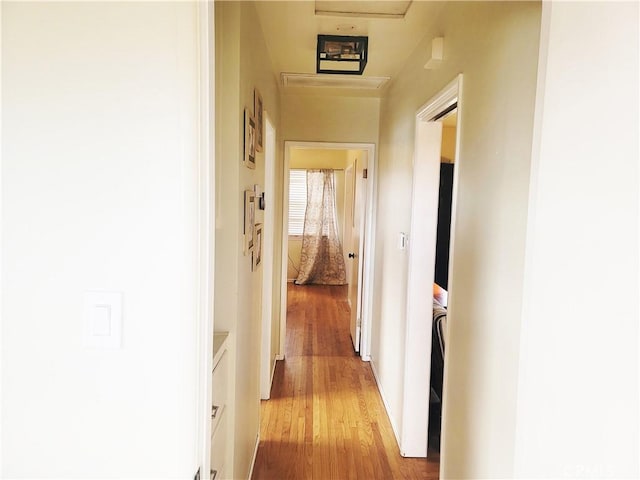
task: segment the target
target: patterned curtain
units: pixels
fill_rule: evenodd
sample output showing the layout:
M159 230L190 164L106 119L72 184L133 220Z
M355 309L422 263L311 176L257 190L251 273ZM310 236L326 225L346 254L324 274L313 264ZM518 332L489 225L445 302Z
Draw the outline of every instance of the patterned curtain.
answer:
M295 284L304 284L342 285L346 284L346 276L345 265L342 248L338 234L335 199L334 170L307 170L307 201L303 231L300 270Z

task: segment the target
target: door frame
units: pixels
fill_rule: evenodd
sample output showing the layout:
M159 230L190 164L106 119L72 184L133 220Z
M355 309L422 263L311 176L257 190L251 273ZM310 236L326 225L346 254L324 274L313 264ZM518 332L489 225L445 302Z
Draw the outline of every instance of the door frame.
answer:
M197 423L196 428L197 436L195 444L196 451L194 458L198 463L194 468L194 473L199 469L201 478L207 476L210 470L213 349L214 321L215 237L215 123L215 10L212 2L198 2L196 11L198 27L197 38L199 57L198 65L199 75L198 95L200 108L198 118L199 141L198 156L198 205L197 209L199 246L197 254L198 278L196 333L197 403L195 407Z
M264 400L269 399L275 363L275 358L271 355L273 322L273 284L274 272L277 268L275 260L275 247L274 243L275 233L275 199L269 199L269 204L264 211L264 222L263 233L264 237L263 252L263 265L262 270L263 278L262 301L262 319L260 377L260 397ZM265 153L264 157L265 165L265 183L263 191L271 195L276 191L276 129L267 111L265 111Z
M377 166L376 145L372 143L326 142L284 141L284 166L283 170L282 209L282 249L280 315L280 333L279 358L284 358L286 334L287 298L288 233L289 184L290 154L291 150L296 148L317 149L364 150L368 155L368 175L365 220L366 224L362 260L370 268L365 268L362 283L362 309L360 355L363 361L370 361L370 345L373 299L373 268L375 257L375 243L377 195Z
M462 74L459 74L452 82L418 109L415 118L415 140L413 166L413 185L408 266L406 327L402 423L400 438L400 447L403 457L426 457L428 450L428 430L430 387L430 362L432 342L432 320L433 312L432 297L425 294L425 287L430 291L434 278L440 155L433 152L440 150L442 139L437 147L423 140L436 128L434 119L457 101L458 122L456 137L455 167L453 182L449 267L450 276L453 271L457 198L458 190L460 127L462 116ZM442 435L441 446L444 442L444 434L446 430L446 411L443 403L441 431ZM445 358L443 398L446 394L447 362ZM449 282L448 302L449 306L454 295L451 282ZM454 314L450 306L447 312L448 322ZM425 218L432 218L432 223L425 222Z

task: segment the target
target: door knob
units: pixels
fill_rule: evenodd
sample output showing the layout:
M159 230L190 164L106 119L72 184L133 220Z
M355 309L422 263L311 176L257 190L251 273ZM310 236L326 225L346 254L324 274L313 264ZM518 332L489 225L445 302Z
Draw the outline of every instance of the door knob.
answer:
M355 258L356 254L355 256L355 253L352 252L348 254L348 257L351 258Z

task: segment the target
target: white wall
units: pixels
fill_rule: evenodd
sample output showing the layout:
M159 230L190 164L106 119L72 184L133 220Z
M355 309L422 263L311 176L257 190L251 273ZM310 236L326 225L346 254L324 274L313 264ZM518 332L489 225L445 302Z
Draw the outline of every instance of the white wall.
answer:
M398 232L409 232L415 117L417 109L462 72L464 76L462 107L459 112L460 148L458 209L453 246L456 258L451 271L450 334L447 355L449 385L445 385L446 433L443 438L442 473L444 478L485 478L510 477L513 472L518 353L527 206L541 4L526 2L447 2L398 77L394 80L382 102L380 117L379 190L371 361L376 370L395 426L401 430L407 275L407 254L396 247ZM445 60L438 70L424 70L432 37L445 36Z
M3 133L2 154L2 476L8 478L91 478L100 477L161 478L192 478L196 468L196 385L197 203L197 23L194 3L15 3L2 4ZM83 349L82 293L90 288L123 291L124 301L122 347L117 350Z
M231 332L233 390L231 414L234 418L233 470L231 478L244 478L248 476L259 431L260 395L259 383L260 363L262 271L251 272L251 255L243 255L243 191L253 188L254 184L264 185L264 152L257 153L255 170L242 165L243 143L243 114L245 107L253 112L254 88L258 88L262 95L265 108L278 131L279 121L279 92L253 2L216 2L216 11L217 119L217 182L216 259L215 324L217 329ZM267 192L267 208L276 208L273 192ZM279 284L274 282L274 298L280 300ZM274 318L279 318L279 301L274 301ZM257 210L256 222L263 222L263 211ZM278 321L273 321L274 330L279 328ZM275 225L275 232L281 231L281 226ZM282 178L281 168L275 178ZM275 244L281 241L276 233ZM272 337L279 337L279 330Z
M544 4L543 27L537 107L527 253L526 294L521 340L520 373L516 454L516 475L523 478L639 478L638 325L638 219L639 48L638 3L593 3L553 2Z

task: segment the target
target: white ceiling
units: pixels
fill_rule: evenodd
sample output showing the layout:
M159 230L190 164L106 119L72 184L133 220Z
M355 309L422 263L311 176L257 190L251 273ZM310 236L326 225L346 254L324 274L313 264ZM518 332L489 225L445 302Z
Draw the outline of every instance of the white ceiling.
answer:
M363 76L392 77L398 73L427 31L427 26L435 19L444 2L412 1L403 18L387 18L371 17L366 6L380 11L381 4L402 4L406 7L407 2L399 0L395 2L352 2L330 1L335 10L344 11L354 11L354 3L358 3L358 16L332 14L328 15L316 15L316 2L312 0L277 1L265 0L258 0L256 4L267 47L277 74L286 73L316 74L316 47L318 34L353 35L369 36L369 57ZM326 2L318 2L318 7L325 7Z

